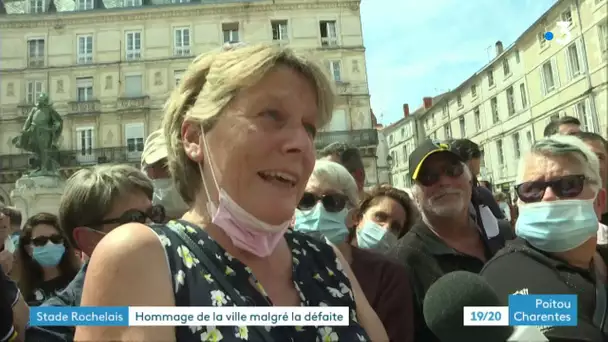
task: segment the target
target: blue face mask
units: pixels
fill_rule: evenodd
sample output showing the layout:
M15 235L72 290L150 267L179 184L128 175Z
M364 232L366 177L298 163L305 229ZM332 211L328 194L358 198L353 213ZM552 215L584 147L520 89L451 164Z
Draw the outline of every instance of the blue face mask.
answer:
M348 234L348 230L345 223L348 212L346 208L339 212L334 213L326 211L321 203L317 203L312 209L306 211L296 210L296 217L294 230L319 238L324 237L332 243L337 244L344 242Z
M559 200L557 201L546 201L522 205L519 209L519 216L516 222L516 235L524 239L533 246L545 252L563 252L571 250L581 245L591 238L596 238L598 227L598 220L593 206L595 200Z
M54 267L58 265L65 252L65 246L62 244L56 244L49 242L45 245L40 247L36 246L33 247L33 254L32 256L35 261L43 267Z
M15 247L16 248L18 248L20 238L20 234L18 233L13 233L10 237L11 241L12 240Z
M372 220L366 220L361 228L357 229L357 242L359 247L364 249L387 250L396 244L397 240L397 236L383 228Z

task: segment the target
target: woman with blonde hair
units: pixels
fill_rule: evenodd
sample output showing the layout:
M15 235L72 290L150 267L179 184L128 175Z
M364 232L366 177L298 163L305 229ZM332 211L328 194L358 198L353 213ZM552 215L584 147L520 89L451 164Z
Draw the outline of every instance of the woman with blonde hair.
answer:
M181 220L150 227L137 223L127 224L112 231L98 245L90 261L81 306L342 306L350 309L348 326L260 327L255 326L147 327L77 327L75 340L118 341L313 341L388 341L383 325L370 306L350 268L339 251L329 245L288 229L315 162L314 138L317 130L330 120L333 107L333 94L330 83L321 68L287 48L268 45L231 46L199 56L190 66L178 88L172 93L165 110L163 127L168 147L168 163L173 180L190 209Z

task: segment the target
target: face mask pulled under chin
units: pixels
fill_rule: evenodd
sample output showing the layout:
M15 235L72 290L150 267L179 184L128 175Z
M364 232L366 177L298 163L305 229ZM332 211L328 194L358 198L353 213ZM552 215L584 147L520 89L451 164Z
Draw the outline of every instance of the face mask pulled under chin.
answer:
M156 179L152 180L154 188L152 203L155 205L162 205L170 217L173 218L181 217L189 209L187 204L186 204L170 179Z
M244 209L235 201L231 197L225 190L219 187L213 165L213 158L208 147L203 128L201 125L201 144L203 145L205 153L205 161L207 161L214 185L218 195L218 204L216 206L210 193L203 171L203 167L199 163L199 168L202 180L202 184L207 198L207 209L208 213L212 218L212 223L219 227L228 235L235 247L253 254L259 257L267 257L273 252L292 222L291 218L278 225L273 225L259 219Z

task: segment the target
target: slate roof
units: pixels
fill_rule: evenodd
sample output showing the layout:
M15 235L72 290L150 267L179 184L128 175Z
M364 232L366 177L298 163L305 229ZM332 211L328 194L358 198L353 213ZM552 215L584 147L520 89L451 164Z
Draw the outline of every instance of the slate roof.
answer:
M28 6L27 5L30 0L0 0L0 15L37 14L35 13L27 13ZM69 12L73 12L77 11L76 8L77 0L45 0L47 8L46 13ZM124 0L94 0L94 6L93 10L124 8ZM263 1L264 0L190 0L190 3L216 4L225 3L247 3ZM173 4L172 0L142 0L143 6L153 6Z

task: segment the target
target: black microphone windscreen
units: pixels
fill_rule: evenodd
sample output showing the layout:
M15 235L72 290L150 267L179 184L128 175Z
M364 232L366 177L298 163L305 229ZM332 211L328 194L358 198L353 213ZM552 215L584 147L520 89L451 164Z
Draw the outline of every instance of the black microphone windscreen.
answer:
M474 273L462 271L456 271L444 275L431 285L424 298L423 311L425 321L430 330L443 342L505 342L513 332L513 328L506 326L463 326L463 311L465 306L506 306L482 277Z
M4 338L9 336L13 329L13 323L12 300L9 296L12 292L9 286L13 284L9 282L8 277L4 273L0 267L0 272L2 272L0 275L0 341L3 341Z

